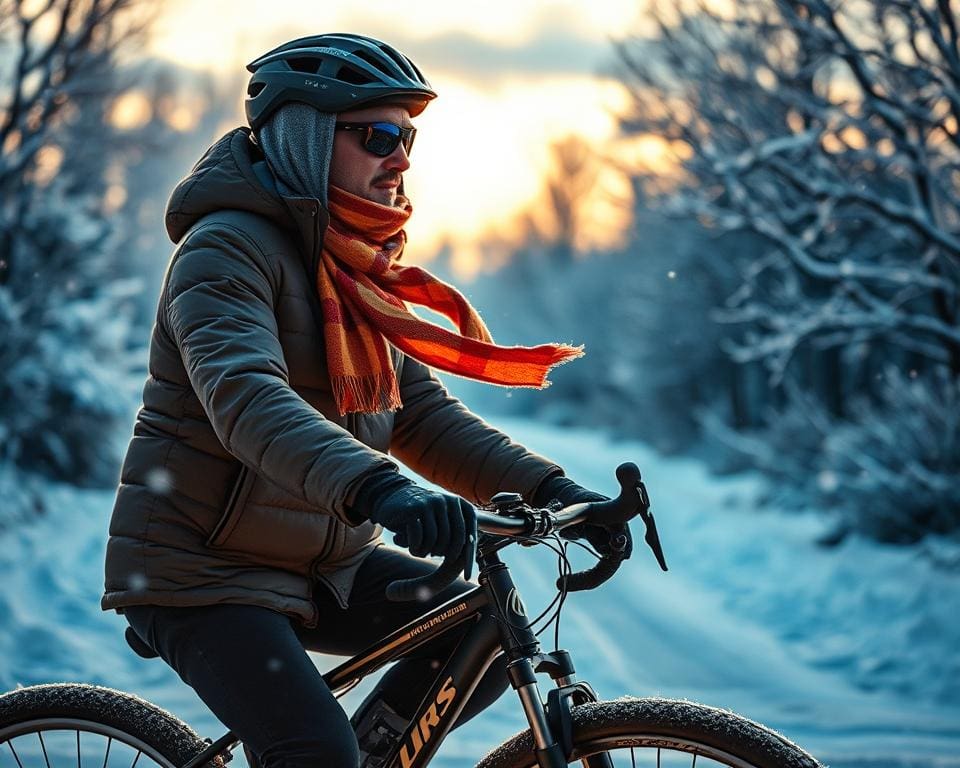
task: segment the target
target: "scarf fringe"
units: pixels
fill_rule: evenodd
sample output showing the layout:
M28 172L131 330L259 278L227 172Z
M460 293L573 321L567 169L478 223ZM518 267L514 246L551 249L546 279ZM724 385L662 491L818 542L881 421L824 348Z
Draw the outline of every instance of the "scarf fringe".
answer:
M578 358L585 356L585 346L582 344L577 346L560 343L556 343L548 346L554 348L548 364L551 368Z
M544 372L544 377L541 385L543 389L551 386L551 382L547 380L546 376L550 373L552 369L576 359L585 356L585 345L571 345L559 344L552 345L555 349L550 362L548 364L548 370Z
M392 371L360 376L331 376L331 384L340 415L345 415L350 412L372 413L387 410L397 410L402 404L397 380Z
M546 364L547 368L544 372L539 387L533 387L544 389L549 387L553 384L546 378L554 368L585 355L585 348L582 344L576 346L558 343L550 346L554 349L549 360Z

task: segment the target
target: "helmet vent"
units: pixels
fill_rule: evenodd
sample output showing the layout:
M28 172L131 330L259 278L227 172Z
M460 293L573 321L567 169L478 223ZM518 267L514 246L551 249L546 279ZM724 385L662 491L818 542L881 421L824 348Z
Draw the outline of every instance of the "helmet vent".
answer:
M300 72L312 74L317 74L322 63L322 59L311 57L299 57L286 60L291 69Z
M422 73L413 62L409 62L411 68L415 74L418 82L426 84L426 79Z
M405 58L388 46L385 46L380 48L383 53L390 57L403 73L409 76L410 75L411 65Z
M336 76L336 79L344 82L358 85L362 85L374 82L374 78L364 72L346 65L341 67Z
M261 82L251 82L248 87L247 93L249 98L254 98L258 96L263 90L266 86L266 84Z
M362 50L353 50L353 56L360 59L382 73L389 77L393 77L395 73L391 73L385 65L385 62L377 57L375 57Z

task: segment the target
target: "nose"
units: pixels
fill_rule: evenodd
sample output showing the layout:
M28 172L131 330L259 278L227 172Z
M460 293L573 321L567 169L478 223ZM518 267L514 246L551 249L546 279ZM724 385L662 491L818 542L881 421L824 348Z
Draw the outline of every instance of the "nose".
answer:
M405 172L410 166L410 161L402 142L398 146L385 160L385 165L388 170L395 171L401 173Z

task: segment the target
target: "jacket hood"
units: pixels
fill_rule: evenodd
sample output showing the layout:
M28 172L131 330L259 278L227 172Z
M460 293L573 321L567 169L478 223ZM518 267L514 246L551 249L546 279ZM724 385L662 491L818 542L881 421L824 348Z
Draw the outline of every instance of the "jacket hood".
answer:
M268 167L259 150L250 138L250 128L240 127L230 131L210 147L188 175L174 189L168 202L165 215L166 230L172 241L176 244L200 218L215 211L227 209L248 211L266 217L284 229L299 229L287 205L277 191Z

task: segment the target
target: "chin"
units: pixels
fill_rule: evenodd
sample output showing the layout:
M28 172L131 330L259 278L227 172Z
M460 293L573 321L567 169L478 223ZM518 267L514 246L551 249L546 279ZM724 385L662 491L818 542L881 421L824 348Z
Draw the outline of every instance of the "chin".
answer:
M387 206L393 206L396 204L397 196L396 189L384 190L386 189L372 189L368 197L371 201Z

